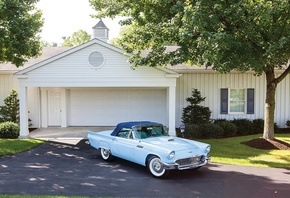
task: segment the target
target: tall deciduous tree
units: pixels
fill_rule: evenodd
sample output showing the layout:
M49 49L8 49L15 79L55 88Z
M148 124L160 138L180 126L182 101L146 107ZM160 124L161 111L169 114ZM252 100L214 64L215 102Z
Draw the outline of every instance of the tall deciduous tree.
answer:
M252 71L257 75L265 74L266 80L265 121L263 138L268 139L274 139L274 120L276 87L285 77L290 71L289 63L290 55L290 0L210 0L206 1L202 0L186 0L182 1L170 0L145 0L141 1L133 0L112 0L108 1L98 0L90 0L91 4L99 13L98 17L102 17L129 16L121 24L131 25L133 31L127 34L122 37L122 48L129 53L133 53L130 59L133 66L143 65L154 66L164 66L168 64L174 65L181 63L210 66L215 70L226 73L232 70L243 71ZM178 46L175 51L167 52L164 43L171 43ZM141 52L148 49L152 50L146 57L142 57ZM284 69L283 73L277 76L274 69Z
M80 30L75 32L71 35L73 36L67 37L63 37L64 40L62 46L65 46L70 47L80 45L91 40L91 36L85 31L84 30Z
M37 56L41 49L41 45L40 38L38 34L41 30L43 24L42 15L41 11L37 10L35 5L39 0L0 0L0 63L6 62L10 62L14 65L19 66L23 65L26 60L31 57Z

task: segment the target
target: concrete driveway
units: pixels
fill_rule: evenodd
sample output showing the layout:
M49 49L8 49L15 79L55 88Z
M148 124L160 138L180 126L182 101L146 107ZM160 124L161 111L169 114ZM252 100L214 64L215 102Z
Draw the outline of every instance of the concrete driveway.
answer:
M57 127L39 128L34 130L29 133L29 134L31 138L40 139L46 139L50 140L61 139L82 139L87 137L87 131L92 131L97 132L107 130L112 130L116 127L108 126L98 126L86 127L83 126L79 127Z
M101 157L98 151L85 144L83 139L78 141L66 139L66 142L61 142L49 141L27 152L17 154L17 155L0 158L0 194L15 195L55 195L64 196L115 197L165 197L234 198L270 198L277 197L285 198L290 196L290 169L262 168L213 164L195 171L175 171L166 179L157 179L152 177L144 167L119 159L112 162L104 162Z

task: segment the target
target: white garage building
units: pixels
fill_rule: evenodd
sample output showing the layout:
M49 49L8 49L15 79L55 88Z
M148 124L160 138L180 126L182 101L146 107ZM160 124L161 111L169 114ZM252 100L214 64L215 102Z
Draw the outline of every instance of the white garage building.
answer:
M180 76L173 71L162 68L139 67L133 70L128 62L122 50L111 45L104 41L95 38L84 44L71 49L22 70L14 74L14 77L18 78L19 87L20 111L20 136L25 137L29 135L28 128L28 119L42 128L53 126L67 127L70 126L115 126L118 122L127 121L152 120L163 124L169 127L169 133L175 135L175 105L176 79Z

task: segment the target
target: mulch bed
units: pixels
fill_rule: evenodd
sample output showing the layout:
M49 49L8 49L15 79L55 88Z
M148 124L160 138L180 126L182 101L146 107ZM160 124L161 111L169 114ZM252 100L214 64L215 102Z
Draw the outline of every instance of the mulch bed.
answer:
M257 149L270 150L290 150L290 144L286 142L284 142L280 140L275 139L273 140L267 140L263 138L256 138L258 139L253 139L249 141L243 142L240 143Z

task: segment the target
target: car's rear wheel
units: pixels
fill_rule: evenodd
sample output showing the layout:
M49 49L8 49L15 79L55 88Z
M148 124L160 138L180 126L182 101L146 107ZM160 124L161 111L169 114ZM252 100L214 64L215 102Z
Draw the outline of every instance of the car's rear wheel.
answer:
M113 158L109 149L101 148L101 155L103 160L107 161L111 161Z
M159 177L159 178L167 176L169 173L169 171L165 169L164 169L161 159L155 156L154 156L150 158L147 164L147 167L151 174L155 177Z

